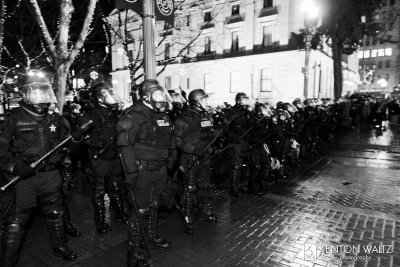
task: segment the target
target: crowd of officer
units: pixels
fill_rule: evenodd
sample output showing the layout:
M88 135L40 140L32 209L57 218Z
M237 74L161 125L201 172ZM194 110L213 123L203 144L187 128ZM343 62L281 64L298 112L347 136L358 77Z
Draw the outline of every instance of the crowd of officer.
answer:
M71 189L78 172L87 178L94 212L93 219L98 234L105 234L112 229L106 214L106 195L116 220L128 226L127 266L150 266L152 248L170 248L170 242L161 236L158 228L160 207L176 208L182 215L183 231L191 235L195 230L195 219L201 217L212 224L217 222L214 206L215 188L226 189L233 200L240 200L242 194L263 194L274 184L288 181L293 173L305 163L321 155L341 130L359 125L366 121L375 123L384 120L378 108L365 110L365 103L361 105L362 99L353 100L343 99L333 102L328 99L295 99L292 103L279 102L274 106L267 103L256 103L251 107L249 97L244 93L237 93L233 107L227 104L213 109L209 107L207 94L201 89L192 90L187 96L174 93L169 94L153 79L144 82L132 106L124 110L118 97L107 83L99 83L76 99L67 101L62 115L53 107L56 102L50 82L46 77L35 77L31 74L20 88L24 98L20 106L10 112L0 130L0 161L2 170L1 185L10 185L0 193L2 233L0 265L4 267L15 266L30 217L38 205L45 216L54 254L66 260L76 260L77 254L67 244L67 235L78 238L81 234L71 221L71 213L68 207ZM65 140L69 141L57 149L52 149ZM33 164L45 154L45 159Z

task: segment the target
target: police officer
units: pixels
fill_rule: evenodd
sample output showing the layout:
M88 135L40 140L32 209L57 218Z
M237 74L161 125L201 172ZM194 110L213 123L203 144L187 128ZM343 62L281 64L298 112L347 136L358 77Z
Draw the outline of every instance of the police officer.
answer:
M193 211L195 198L195 194L197 195L199 204L202 205L203 212L206 216L208 221L212 222L216 222L216 217L213 210L213 206L212 189L210 181L210 162L211 146L215 136L213 124L212 115L206 111L208 95L201 89L197 89L190 92L188 97L189 105L177 119L175 123L175 134L176 144L181 152L180 163L180 169L184 174L183 208L185 225L185 232L189 234L193 234Z
M82 119L84 123L91 120L93 122L92 126L85 137L84 142L87 146L92 170L94 175L91 183L93 190L93 203L95 212L94 216L97 232L103 234L111 230L110 225L106 222L105 205L104 198L107 191L109 196L111 205L116 214L117 220L124 220L125 218L122 196L121 184L122 180L122 170L115 141L117 136L116 127L119 115L120 103L118 96L115 94L110 85L102 82L96 85L92 88L93 98L93 108L87 111Z
M231 180L230 192L232 197L239 197L239 190L241 179L241 168L247 156L249 150L248 137L248 132L251 127L251 114L250 110L249 97L244 93L238 93L235 97L235 105L230 109L226 112L227 130L227 138L228 142L233 148L230 154L232 156L231 160L232 170L230 178Z
M118 139L117 143L120 148L121 157L126 179L129 201L133 208L128 221L129 228L128 233L128 266L148 265L150 261L150 256L147 244L166 249L171 243L160 236L158 226L158 210L160 194L165 188L167 176L168 159L173 149L173 127L166 112L168 107L167 95L155 80L146 80L139 93L141 100L127 110L118 123L117 127L118 133Z
M24 100L19 108L12 110L6 122L0 137L0 156L1 166L13 175L19 176L24 179L17 183L15 187L16 204L5 224L5 232L2 238L3 248L3 253L0 259L0 266L4 267L15 266L18 259L18 254L29 219L35 206L39 205L45 216L54 254L66 260L75 260L78 256L67 246L64 231L63 219L62 180L58 170L58 165L61 158L59 154L55 154L35 169L31 168L29 164L38 159L69 134L69 127L66 121L59 115L48 116L48 106L56 101L49 79L40 71L30 71L22 89Z

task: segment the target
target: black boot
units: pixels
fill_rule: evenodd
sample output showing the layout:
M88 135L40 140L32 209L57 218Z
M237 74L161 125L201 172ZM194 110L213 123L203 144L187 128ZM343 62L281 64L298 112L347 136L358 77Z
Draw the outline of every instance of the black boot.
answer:
M94 210L95 214L94 219L95 219L96 229L99 234L104 234L112 230L110 225L106 223L106 212L104 200L104 194L100 194L96 196L94 203Z
M70 211L68 206L65 202L64 204L64 217L63 215L64 223L65 233L70 236L73 237L80 237L81 235L80 231L77 228L72 222L71 219Z
M238 167L234 167L233 171L232 172L231 183L230 194L233 198L237 198L240 196L239 191L239 182L240 174L239 176L240 170Z
M158 207L153 207L151 208L150 209L150 213L148 217L148 234L150 243L155 246L161 248L169 248L170 246L170 242L160 236L159 231L158 211Z
M152 266L151 262L151 258L149 252L142 245L146 245L143 234L144 232L141 226L141 219L135 215L129 219L128 224L128 238L127 263L127 267L150 267Z
M114 210L116 220L120 222L127 222L127 216L125 212L123 199L122 192L122 191L119 186L115 181L112 185L111 191L109 195L110 197L110 201L112 206L113 212Z
M185 189L184 194L183 204L184 220L184 228L185 226L184 232L187 234L192 235L193 233L193 198L192 194L193 194L191 186L187 186Z
M216 223L217 222L217 218L214 212L214 210L213 206L211 202L207 202L209 203L206 203L204 212L206 216L207 221L212 223Z
M17 219L5 227L4 232L2 238L2 250L0 254L0 266L5 267L12 267L16 266L18 259L19 255L19 251L23 237L24 233L23 224Z
M50 238L53 251L56 256L68 261L72 261L77 258L77 254L67 246L66 242L65 231L64 233L63 212L55 210L51 212L46 216L48 230L50 234Z

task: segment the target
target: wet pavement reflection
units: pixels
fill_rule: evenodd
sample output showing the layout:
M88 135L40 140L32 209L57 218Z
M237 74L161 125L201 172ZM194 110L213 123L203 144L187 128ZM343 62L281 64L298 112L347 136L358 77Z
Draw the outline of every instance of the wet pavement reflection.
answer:
M372 266L395 267L400 265L400 141L398 129L392 128L377 136L374 130L354 131L341 139L338 145L317 165L290 185L272 188L270 192L263 196L243 196L239 201L233 202L222 192L218 200L219 224L211 225L201 221L197 224L194 236L184 235L182 231L182 221L177 213L168 214L162 225L162 232L174 243L170 251L154 251L155 266L170 267L205 266L209 267L254 266L314 266ZM77 262L66 264L50 255L48 246L43 237L45 232L41 219L36 220L25 247L19 266L71 266L100 267L125 266L125 229L123 225L115 224L112 232L100 238L94 233L90 203L86 196L77 196L74 200L74 216L84 234L81 238L71 239L71 243L77 248L81 256Z

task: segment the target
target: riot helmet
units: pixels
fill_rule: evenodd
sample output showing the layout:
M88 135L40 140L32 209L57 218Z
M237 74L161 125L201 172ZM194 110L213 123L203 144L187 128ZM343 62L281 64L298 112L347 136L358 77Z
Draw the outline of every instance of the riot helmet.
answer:
M249 98L246 93L240 92L238 93L237 93L235 97L235 101L236 105L245 106L250 106Z
M113 109L118 109L121 102L121 100L115 92L110 84L103 82L94 86L93 89L95 103L109 107Z
M190 92L188 97L189 103L191 106L195 106L203 109L207 109L208 105L208 96L204 90L202 89L195 89Z
M142 86L139 91L140 98L142 99L143 103L148 106L155 110L160 112L164 112L168 109L169 105L168 97L167 97L166 93L156 80L147 80L145 81L144 81Z
M21 91L23 95L24 102L30 106L34 108L37 113L42 113L46 112L50 104L58 103L57 102L50 79L46 73L40 70L29 70L26 74L22 76L22 86Z

